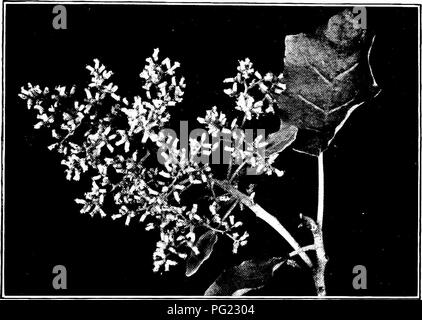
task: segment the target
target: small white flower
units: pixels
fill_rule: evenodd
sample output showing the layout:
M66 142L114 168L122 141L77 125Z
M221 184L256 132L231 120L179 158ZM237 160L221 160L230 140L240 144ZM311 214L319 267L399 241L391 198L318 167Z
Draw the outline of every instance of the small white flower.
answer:
M88 100L91 100L92 99L92 95L90 91L88 91L90 90L86 88L85 91L86 95Z

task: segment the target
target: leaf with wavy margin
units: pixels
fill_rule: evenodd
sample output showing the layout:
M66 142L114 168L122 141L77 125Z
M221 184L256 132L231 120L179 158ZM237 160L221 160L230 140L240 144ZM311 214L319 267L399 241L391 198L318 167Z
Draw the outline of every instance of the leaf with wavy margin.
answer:
M346 10L330 18L326 26L317 30L314 34L304 34L290 35L285 38L284 78L286 89L282 94L277 97L277 104L281 111L282 120L299 128L297 138L293 146L295 150L316 156L327 148L337 133L354 110L379 93L379 89L373 75L369 61L370 52L374 41L374 37L370 37L367 31L354 25L354 16L350 10Z

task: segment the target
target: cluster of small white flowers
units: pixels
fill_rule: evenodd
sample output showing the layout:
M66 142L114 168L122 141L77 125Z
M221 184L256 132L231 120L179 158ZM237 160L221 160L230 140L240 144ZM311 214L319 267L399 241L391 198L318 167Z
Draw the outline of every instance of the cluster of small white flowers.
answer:
M209 134L216 136L222 133L227 139L224 149L226 151L231 152L232 161L236 164L241 166L248 165L250 169L254 170L255 174L260 174L264 173L270 175L274 173L281 178L284 172L272 166L278 155L277 153L269 155L265 154L265 147L268 146L264 136L260 133L252 142L252 137L247 135L244 130L245 121L248 120L258 119L260 115L264 113L274 115L273 105L275 101L271 93L279 94L287 88L283 83L283 74L276 77L271 73L267 73L263 78L259 72L254 69L251 61L247 58L244 60L239 61L238 72L235 77L225 79L223 83L232 83L232 88L223 90L226 94L235 100L235 110L242 110L243 118L234 117L230 122L226 115L215 106L211 109L206 111L205 117L198 117L197 121L207 127Z
M248 241L249 234L246 230L241 231L243 225L243 221L236 221L234 215L230 214L236 205L235 202L223 217L218 213L221 211L223 204L229 203L232 199L226 195L218 197L209 207L209 211L211 212L211 216L212 222L217 224L222 227L226 230L226 234L232 239L233 243L233 253L238 253L239 246L245 246Z
M230 132L226 132L226 128L227 120L226 115L222 112L218 112L217 107L215 106L210 110L206 110L206 114L205 117L198 117L197 120L199 123L205 125L207 128L209 133L213 136L217 136L220 132L224 133L228 133ZM231 129L235 129L237 119L234 119L230 126Z
M231 199L226 196L218 197L218 210L213 211L217 203L199 214L198 205L182 197L187 189L193 186L211 191L212 174L210 166L194 159L201 153L211 152L212 146L203 139L199 141L191 139L188 147L189 153L180 147L177 139L169 143L168 138L161 130L170 119L169 108L182 101L185 85L184 77L178 80L175 73L180 63L172 63L169 58L159 61L157 48L151 57L146 60L147 64L139 76L143 82L141 95L130 98L123 97L118 91L118 86L111 82L112 73L95 58L93 65L86 67L91 77L90 83L80 90L74 86L69 89L61 85L52 90L29 84L27 88L22 88L19 96L27 102L28 108L37 111L35 129L45 128L51 131L52 142L48 148L62 154L67 179L77 181L87 178L92 188L81 198L74 201L81 206L80 212L92 215L109 216L113 219L124 219L127 226L134 218L146 224L145 230L156 230L161 233L154 255L154 271L168 271L171 266L186 258L191 251L197 253L198 249L195 244L197 230L205 227L225 234L232 238L235 248L246 243L247 234L239 235L240 222L234 222L233 216L220 217L220 204ZM171 146L162 155L166 160L164 164L158 163L150 156L164 145ZM218 124L214 113L210 113L208 122L225 126L224 114L218 114ZM148 166L144 165L145 161L154 162ZM78 97L84 97L79 102Z
M277 153L272 154L268 155L265 152L265 147L269 144L265 141L265 137L263 135L259 135L254 139L253 144L245 141L245 134L241 130L239 135L238 132L234 132L233 135L237 142L236 146L231 149L232 153L232 157L235 159L236 163L245 163L250 167L248 168L254 169L254 174L264 174L271 175L274 173L279 177L283 176L284 172L280 170L273 166L273 164L277 158L279 154ZM242 146L244 141L246 145L246 150L238 146Z
M165 160L164 169L158 173L163 178L173 182L162 185L160 201L165 201L168 206L172 198L178 205L167 207L165 215L161 217L160 229L161 233L161 239L154 255L154 270L158 271L162 267L166 270L180 258L185 257L185 253L180 251L181 247L188 248L198 255L198 249L195 244L196 234L196 227L208 228L222 233L231 238L236 252L239 245L246 245L247 232L240 236L237 229L241 226L242 222L234 222L234 216L222 215L223 203L232 199L226 195L217 197L213 194L214 200L209 207L209 215L203 212L199 216L196 202L188 211L186 206L181 206L181 194L188 188L193 186L202 187L209 191L213 187L209 184L213 177L210 165L197 160L198 153L202 153L211 152L212 146L204 140L206 136L202 135L200 141L190 138L189 152L179 147L179 139L163 136L161 132L156 142L159 147L166 146L166 152L161 153ZM152 230L157 227L157 223L151 223L146 226ZM161 214L161 207L155 214Z
M238 72L235 77L225 79L223 83L231 83L233 87L223 90L226 94L236 99L235 109L244 113L245 120L252 120L252 118L259 118L259 116L265 113L274 113L273 104L274 106L275 101L271 94L272 92L279 94L287 88L283 82L283 73L276 77L271 73L268 73L264 76L253 68L253 64L248 57L244 60L239 61Z
M159 49L155 49L152 56L146 59L147 64L142 72L140 73L140 77L146 81L142 88L146 91L147 98L153 100L155 95L161 102L169 106L173 106L182 101L184 93L183 89L186 87L184 78L183 77L178 81L175 76L175 71L180 67L180 63L176 62L172 65L170 59L166 58L160 62L158 58Z
M27 101L27 105L28 109L32 109L37 111L36 117L39 121L34 125L34 129L39 129L43 127L52 127L57 119L56 110L59 99L68 96L73 96L75 92L75 87L70 88L70 92L66 92L66 87L58 86L54 88L53 92L50 93L50 89L47 87L42 91L39 85L34 86L30 83L28 83L27 88L21 86L21 92L19 97ZM62 125L69 130L75 127L75 123L69 121L68 115L64 112L62 116L67 123ZM55 131L51 132L54 138L57 135Z
M252 141L251 137L246 134L241 125L238 125L238 118L234 118L231 122L228 122L227 117L223 112L219 111L215 105L211 110L207 110L205 117L198 117L197 121L207 127L209 134L216 136L223 133L226 138L224 141L225 145L223 151L230 152L233 163L240 165L243 163L247 164L250 168L254 169L256 174L260 174L264 173L270 175L274 173L280 177L283 175L282 171L272 166L272 165L278 156L277 152L276 154L266 155L265 150L267 143L264 136L260 134ZM217 143L209 148L213 150L220 144Z
M186 86L183 76L179 81L175 75L176 69L180 67L180 63L176 62L172 65L170 59L166 57L163 61L159 61L158 56L159 50L155 49L152 57L146 59L147 64L144 69L140 74L140 78L145 82L142 87L145 93L146 100L142 100L139 96L134 97L134 102L131 108L123 108L122 111L127 115L130 128L128 132L129 137L143 131L142 143L145 143L150 138L154 143L157 139L158 130L162 128L170 119L170 115L168 112L168 107L172 107L183 100L184 90Z

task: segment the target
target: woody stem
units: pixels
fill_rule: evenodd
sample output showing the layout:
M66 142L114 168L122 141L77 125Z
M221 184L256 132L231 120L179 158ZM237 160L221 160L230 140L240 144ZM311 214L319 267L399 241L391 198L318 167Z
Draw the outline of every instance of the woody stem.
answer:
M323 156L323 152L321 152L318 156L318 197L317 218L317 222L318 226L322 229L323 225L324 205L324 171Z

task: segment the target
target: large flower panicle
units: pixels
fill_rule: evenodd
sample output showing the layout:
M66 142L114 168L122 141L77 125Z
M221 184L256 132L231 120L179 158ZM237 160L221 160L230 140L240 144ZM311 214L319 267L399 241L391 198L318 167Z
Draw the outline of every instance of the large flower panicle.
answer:
M224 194L217 194L211 182L213 178L209 164L196 161L197 154L211 151L212 146L203 139L189 141L188 152L180 147L180 142L163 133L163 129L170 119L170 109L183 101L185 78L177 76L178 62L172 63L169 58L159 60L159 50L156 49L140 74L142 94L126 98L112 81L113 74L96 58L93 64L86 66L91 78L89 83L83 88L58 86L52 89L30 84L21 88L20 97L27 102L28 109L34 110L36 118L35 129L45 129L52 132L48 148L57 152L62 156L61 164L65 166L66 179L80 182L92 187L74 202L81 206L80 212L91 216L110 217L114 220L123 220L127 226L134 220L144 223L146 230L157 230L161 234L154 253L154 272L166 271L190 255L198 253L197 243L198 235L208 229L225 235L233 240L233 251L237 252L239 246L246 244L248 235L241 222L236 220L231 212L233 208L233 199ZM184 195L189 188L203 188L209 195L204 203L197 203ZM160 163L152 156L161 150L165 143L167 161ZM225 125L224 117L220 115L218 125Z

